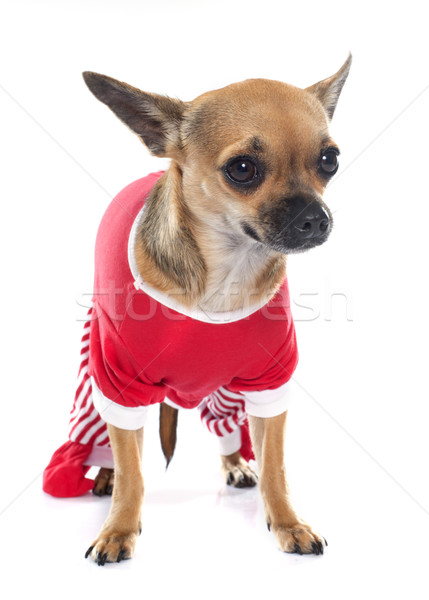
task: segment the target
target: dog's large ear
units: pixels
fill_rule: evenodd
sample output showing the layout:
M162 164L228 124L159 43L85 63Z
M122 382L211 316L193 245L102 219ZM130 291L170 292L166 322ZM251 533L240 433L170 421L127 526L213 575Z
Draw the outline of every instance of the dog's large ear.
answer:
M163 96L144 92L125 83L101 74L90 72L83 72L83 79L90 90L99 100L107 105L123 123L136 133L155 156L177 158L180 151L180 128L181 120L187 104L178 100Z
M353 55L349 54L348 58L339 71L334 75L311 86L305 90L315 95L319 100L323 106L329 118L332 119L337 103L340 94L349 73Z

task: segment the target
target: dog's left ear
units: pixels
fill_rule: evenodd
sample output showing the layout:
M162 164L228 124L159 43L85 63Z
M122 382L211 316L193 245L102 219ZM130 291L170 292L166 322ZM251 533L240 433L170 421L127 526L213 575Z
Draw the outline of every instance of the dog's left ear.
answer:
M181 145L180 140L180 127L183 114L187 107L186 103L164 96L144 92L125 83L101 74L90 72L84 72L83 77L86 84L95 97L108 106L124 124L136 133L153 154L160 157L179 158Z
M329 119L332 119L337 103L340 94L349 73L353 55L349 54L348 58L339 71L334 75L311 86L305 90L315 95L319 99L327 114Z

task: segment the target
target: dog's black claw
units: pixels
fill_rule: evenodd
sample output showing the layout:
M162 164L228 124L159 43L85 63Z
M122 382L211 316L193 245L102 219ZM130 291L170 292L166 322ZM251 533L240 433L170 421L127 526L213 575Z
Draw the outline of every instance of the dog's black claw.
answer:
M101 489L97 491L95 488L92 491L93 495L100 497L104 496L103 495L103 491Z
M246 487L252 487L256 486L256 480L251 477L246 475L245 478L245 483Z
M86 560L91 553L94 547L95 546L90 546L86 552L85 554L85 558Z
M328 542L327 542L326 538L323 537L325 544L326 548L328 546Z
M125 556L126 550L122 549L119 553L117 560L117 563L121 562L121 560L123 560Z
M313 552L315 555L319 555L320 553L320 548L318 544L313 542L312 544L312 548Z
M232 472L228 473L227 481L227 485L232 485L234 480L232 473L230 473Z
M300 547L296 542L294 548L294 549L297 554L302 555L303 553Z
M266 523L268 531L270 532L271 530L271 523L269 522Z
M108 495L112 495L113 490L113 486L109 486L106 490L106 494Z
M324 555L324 548L323 544L319 541L317 543L318 545L320 554Z
M98 566L104 566L106 562L107 558L107 553L106 553L103 555L102 556L100 551L97 556L97 562Z
M142 533L142 529L140 526L139 531L139 537Z

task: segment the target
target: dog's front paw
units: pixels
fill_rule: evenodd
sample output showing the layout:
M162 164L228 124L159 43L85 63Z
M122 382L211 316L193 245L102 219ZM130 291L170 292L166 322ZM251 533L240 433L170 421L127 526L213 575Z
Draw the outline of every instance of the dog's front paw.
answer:
M302 522L298 522L291 526L278 525L269 527L276 536L280 549L285 552L303 554L314 554L318 555L324 553L324 549L327 545L326 540L321 536L313 531L310 526Z
M110 529L100 532L99 536L88 549L85 555L86 559L89 555L99 566L103 566L107 562L120 562L133 556L136 543L140 531L126 532L121 532Z

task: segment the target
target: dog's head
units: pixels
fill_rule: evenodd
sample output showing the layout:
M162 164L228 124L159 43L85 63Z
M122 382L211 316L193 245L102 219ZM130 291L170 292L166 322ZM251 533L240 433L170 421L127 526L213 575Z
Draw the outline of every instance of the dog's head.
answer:
M187 102L147 93L105 76L89 72L84 73L85 82L96 97L107 105L146 145L154 155L171 158L179 164L182 179L182 192L186 202L197 217L229 231L235 236L244 236L284 254L308 249L321 244L327 239L332 228L332 215L322 199L325 187L337 170L339 150L329 134L328 127L351 65L350 55L339 71L333 76L305 89L301 89L281 82L260 79L248 80L206 93L191 102Z

